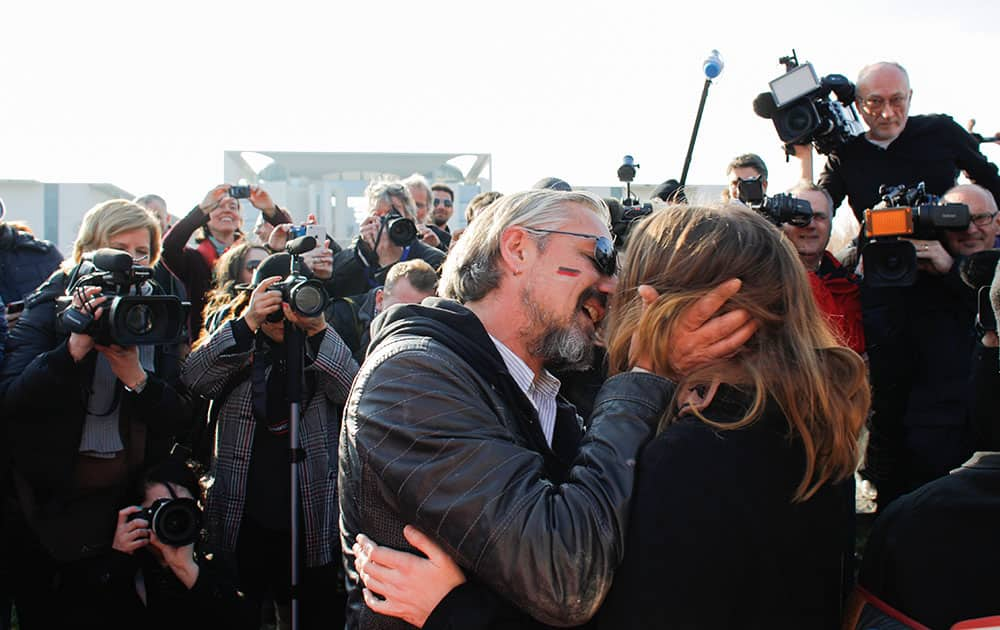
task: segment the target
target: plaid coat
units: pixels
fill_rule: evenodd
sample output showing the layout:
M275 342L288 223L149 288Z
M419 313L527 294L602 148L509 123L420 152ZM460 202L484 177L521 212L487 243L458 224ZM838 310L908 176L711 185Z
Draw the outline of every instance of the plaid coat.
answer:
M244 512L246 489L255 428L251 380L248 376L233 388L225 400L214 400L226 388L228 380L251 361L253 351L237 352L231 320L217 329L208 341L192 352L183 366L182 379L191 391L222 405L218 417L211 469L213 482L208 491L206 513L208 529L213 542L227 550L234 550ZM299 463L300 497L304 523L307 566L319 566L332 562L339 555L337 498L336 494L339 415L358 367L349 350L334 330L327 327L318 354L305 370L317 374L315 391L306 391L301 416L298 446L305 450L305 460Z

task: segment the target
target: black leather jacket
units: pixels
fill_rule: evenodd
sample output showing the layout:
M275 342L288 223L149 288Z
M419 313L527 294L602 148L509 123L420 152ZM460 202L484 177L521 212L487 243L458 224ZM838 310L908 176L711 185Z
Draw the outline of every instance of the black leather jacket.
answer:
M590 429L580 438L569 458L559 455L558 425L555 451L546 444L532 406L514 383L484 328L472 312L449 300L432 300L420 305L395 306L376 320L371 351L354 384L341 430L339 479L343 548L349 575L349 627L407 628L406 622L377 615L364 606L350 549L357 533L365 533L377 543L413 552L401 534L405 524L414 524L448 550L465 571L521 610L542 622L564 626L582 623L593 615L609 589L613 573L621 559L636 458L673 394L674 384L649 373L627 373L610 378L598 395Z

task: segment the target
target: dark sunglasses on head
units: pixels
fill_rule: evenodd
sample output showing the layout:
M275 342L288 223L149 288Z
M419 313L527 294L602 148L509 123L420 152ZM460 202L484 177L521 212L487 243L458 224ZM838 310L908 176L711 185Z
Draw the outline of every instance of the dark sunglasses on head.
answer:
M435 207L443 204L444 206L449 208L453 206L452 200L448 199L442 199L436 198L433 200L433 204Z
M600 272L605 275L610 277L615 275L617 271L617 255L612 240L603 236L557 230L524 227L524 229L534 232L566 235L594 240L595 244L594 253L592 259Z

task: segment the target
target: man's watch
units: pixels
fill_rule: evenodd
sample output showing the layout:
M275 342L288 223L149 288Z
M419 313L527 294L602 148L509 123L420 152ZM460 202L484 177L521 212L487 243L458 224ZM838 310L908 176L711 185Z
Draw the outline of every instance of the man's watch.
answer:
M125 390L131 393L137 394L141 394L147 386L148 382L148 375L144 370L144 374L142 380L134 387L129 387L126 383L124 386Z

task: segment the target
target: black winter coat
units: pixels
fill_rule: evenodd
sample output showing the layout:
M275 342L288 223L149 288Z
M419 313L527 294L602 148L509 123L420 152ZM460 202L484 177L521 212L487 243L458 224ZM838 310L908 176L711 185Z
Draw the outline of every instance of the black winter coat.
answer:
M68 274L58 271L26 301L27 308L11 334L7 356L0 372L0 391L3 397L3 416L8 432L14 469L20 478L26 481L42 511L54 518L60 513L62 499L74 491L78 480L74 478L97 352L93 351L81 363L75 363L68 349L68 334L57 330L57 298L65 293ZM188 398L179 388L179 350L176 346L157 347L154 372L149 374L146 388L139 395L122 390L120 416L124 422L140 422L145 428L144 466L153 465L168 453L174 436L186 428L190 418ZM106 544L110 546L116 514L111 514ZM122 493L132 488L123 486Z

